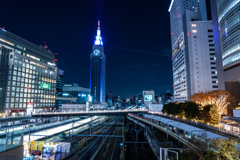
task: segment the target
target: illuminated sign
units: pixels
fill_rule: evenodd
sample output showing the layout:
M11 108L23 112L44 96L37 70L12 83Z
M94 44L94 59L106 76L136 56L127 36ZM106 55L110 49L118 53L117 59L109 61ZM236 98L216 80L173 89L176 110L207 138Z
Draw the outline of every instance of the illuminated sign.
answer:
M152 95L145 95L144 99L146 100L144 101L150 101L148 102L152 101Z
M50 84L44 83L40 83L41 88L46 89L48 89L52 86Z
M91 102L92 102L92 97L89 93L88 95L88 101Z
M69 96L69 94L68 93L64 93L63 96Z
M94 49L94 53L93 51L94 55L96 55L96 56L100 54L100 52L97 48L95 51Z
M86 97L86 94L78 94L79 97Z

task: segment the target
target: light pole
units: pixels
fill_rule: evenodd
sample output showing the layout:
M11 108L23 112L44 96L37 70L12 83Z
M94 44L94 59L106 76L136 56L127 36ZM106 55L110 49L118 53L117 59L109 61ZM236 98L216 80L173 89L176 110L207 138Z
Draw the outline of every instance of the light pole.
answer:
M169 121L165 124L167 124L167 140L168 138L168 125L169 127L168 123L171 122L176 122L174 121Z
M205 132L206 134L206 131L202 130L194 130L189 133L192 135L192 132ZM187 142L188 152L189 150L189 141L187 136ZM208 145L208 144L207 143L207 145Z
M157 116L155 114L151 119L152 127L152 131L153 129L153 117Z

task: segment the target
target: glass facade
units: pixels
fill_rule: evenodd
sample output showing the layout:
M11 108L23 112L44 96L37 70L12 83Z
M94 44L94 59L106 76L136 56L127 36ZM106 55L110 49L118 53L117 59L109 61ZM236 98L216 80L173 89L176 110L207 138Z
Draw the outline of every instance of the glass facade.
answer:
M226 70L229 68L232 68L240 65L240 45L239 47L240 39L240 9L239 11L240 5L240 0L231 0L233 1L225 0L217 0L218 20L220 32L220 36L222 53L223 65L223 69Z
M8 65L8 59L10 50L4 47L1 47L0 58L0 112L4 112L5 106L4 107L5 101L5 97L7 82L7 77L8 73L7 75Z
M90 85L91 93L93 97L93 102L105 102L105 89L106 65L106 57L104 53L104 49L103 46L98 46L94 45L93 47L93 51L97 49L100 50L101 53L98 55L96 55L92 53L91 55L90 66L91 64L90 73Z
M106 67L106 56L104 53L104 49L101 37L100 22L99 20L98 23L98 27L96 40L94 45L93 46L93 53L91 53L90 60L90 87L91 93L93 97L93 102L97 103L104 102L105 102L105 93ZM99 38L100 36L100 40Z
M60 95L62 94L62 90L64 85L64 71L59 69L58 69L57 73L56 84L56 96ZM62 101L60 100L56 100L56 107L58 108L62 108Z

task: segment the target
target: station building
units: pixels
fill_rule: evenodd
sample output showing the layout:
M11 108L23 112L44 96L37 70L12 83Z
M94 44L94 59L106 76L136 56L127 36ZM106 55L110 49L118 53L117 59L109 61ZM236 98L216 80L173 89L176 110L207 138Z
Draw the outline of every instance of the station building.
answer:
M40 110L52 110L55 105L55 96L56 82L57 70L53 64L54 54L47 50L42 47L36 45L4 29L0 28L0 112L8 115L15 114L30 114L35 111Z

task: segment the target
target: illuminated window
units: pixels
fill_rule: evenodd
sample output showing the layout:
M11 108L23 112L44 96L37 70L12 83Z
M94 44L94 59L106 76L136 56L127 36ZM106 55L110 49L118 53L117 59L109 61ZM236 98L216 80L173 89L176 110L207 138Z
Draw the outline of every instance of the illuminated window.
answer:
M194 23L193 22L192 27L196 27L196 24Z
M192 30L193 33L197 33L197 30L195 29Z

